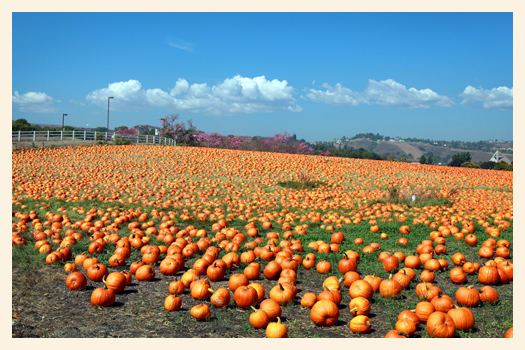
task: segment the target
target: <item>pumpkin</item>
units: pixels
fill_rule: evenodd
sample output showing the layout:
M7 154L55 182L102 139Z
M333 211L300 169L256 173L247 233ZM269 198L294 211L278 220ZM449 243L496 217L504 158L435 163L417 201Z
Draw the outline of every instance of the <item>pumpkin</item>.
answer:
M206 274L208 277L210 281L214 281L215 282L220 281L224 278L226 270L218 261L214 262L214 263L207 267Z
M217 308L225 308L229 305L231 298L230 292L226 289L224 288L220 288L215 291L209 287L208 291L212 294L210 298L211 303Z
M455 265L459 266L463 266L463 265L466 261L465 256L461 253L457 253L452 256L452 261Z
M191 309L190 313L196 320L201 321L207 321L211 315L210 309L209 309L208 305L204 304L198 304Z
M101 282L103 278L104 277L109 275L108 269L105 265L97 263L90 266L87 270L87 277L93 281L96 282Z
M270 321L268 316L265 311L259 309L259 310L255 309L253 306L251 307L254 311L251 315L250 313L249 321L252 326L256 329L266 328L268 325Z
M338 270L343 274L344 274L349 271L356 271L357 267L357 260L348 258L347 254L345 252L343 255L343 259L339 261L338 266Z
M327 261L320 261L316 266L317 271L321 274L330 273L332 270L332 265Z
M247 286L254 288L256 291L258 296L257 299L257 303L258 303L262 302L265 298L265 290L263 286L257 283L252 283Z
M461 331L467 332L475 327L475 319L473 314L471 310L465 307L461 308L455 306L446 313L451 317L454 322L456 329L463 330Z
M136 270L135 276L138 281L148 281L152 280L155 276L155 269L151 266L147 265L143 265Z
M244 269L243 274L250 280L258 280L260 276L260 266L258 263L254 263L252 262Z
M363 315L358 315L351 320L349 324L350 329L353 333L357 333L364 334L370 333L372 327L371 326L371 322L369 318L367 316Z
M499 296L496 290L489 286L485 286L481 288L482 293L480 293L480 300L483 302L487 302L492 303L496 302L499 298Z
M253 288L248 286L240 286L234 290L234 300L238 307L244 308L248 308L257 304L258 296L257 291Z
M415 289L417 295L420 301L422 301L427 300L426 295L427 291L434 285L432 283L428 283L424 282L418 284Z
M177 311L179 310L182 304L182 299L177 295L170 295L166 297L164 304L165 309L170 312Z
M418 316L421 322L425 322L429 319L428 318L435 310L434 306L430 302L424 301L420 302L416 305L415 313Z
M385 338L407 338L408 336L409 335L403 332L399 332L396 330L390 330L385 336Z
M318 300L318 297L313 293L305 293L301 300L301 304L303 307L311 309Z
M103 281L105 284L107 288L112 290L117 294L121 293L125 288L126 286L127 280L125 276L120 272L111 272L107 277L103 276Z
M411 320L406 319L402 320L398 320L396 323L395 328L398 332L403 332L409 335L410 336L415 334L416 330L416 324Z
M379 288L382 281L382 280L380 277L376 276L376 274L374 271L374 275L368 275L363 278L363 280L369 282L372 287L375 293L376 292L380 289Z
M458 289L455 295L456 302L461 305L463 305L467 307L474 307L478 305L480 301L480 295L478 291L471 286L467 287L462 287Z
M397 281L392 279L392 275L391 273L388 280L383 280L380 285L379 291L381 295L385 298L393 298L401 294L401 290L402 290L401 284Z
M230 278L228 284L229 288L233 293L238 288L242 286L248 286L249 282L249 280L247 276L243 274L233 274Z
M384 270L388 272L391 272L398 269L399 267L399 260L396 256L392 255L384 258L383 261L382 260Z
M286 325L283 325L279 317L277 317L277 322L273 322L269 323L266 329L266 337L269 338L287 338L288 336L287 329Z
M466 275L463 271L462 268L457 267L450 270L450 271L449 275L452 282L452 283L457 284L464 284L467 280Z
M336 290L340 291L341 287L340 280L338 280L336 276L331 276L327 278L326 278L323 283L323 287L325 287L329 289L330 290Z
M185 290L185 287L182 281L176 279L169 284L169 292L172 294L178 293L176 294L181 295L183 294Z
M405 266L414 269L419 269L421 265L421 260L419 257L410 255L406 257L404 262Z
M92 292L91 297L91 301L92 305L97 306L101 306L108 307L114 304L116 297L114 291L110 289L101 288L97 288Z
M285 284L279 283L277 285L270 290L269 297L275 301L280 305L285 305L290 303L293 302L294 297L294 293L292 289L285 287Z
M279 264L274 261L270 261L266 266L264 270L263 271L264 276L268 279L271 280L276 280L278 279L281 272L282 272L282 268Z
M369 300L372 298L374 291L371 285L367 282L363 280L358 280L354 282L353 282L349 289L349 294L352 298L363 297Z
M499 277L498 269L489 265L490 266L484 266L479 269L478 274L478 279L480 283L487 285L493 285L497 284L500 280L500 275Z
M84 289L87 284L87 278L80 272L71 272L66 279L66 286L71 290L79 290Z
M345 287L350 287L354 282L361 279L359 274L357 272L353 271L350 271L346 273L345 274L343 278L344 278L343 285L347 286Z
M430 283L434 282L435 278L435 274L433 272L426 270L424 270L420 275L420 279L421 281Z
M311 310L310 316L315 325L323 327L326 326L331 326L336 323L339 318L340 314L339 310L336 304L329 300L320 300L316 303L315 303Z
M130 266L130 272L133 274L135 274L138 268L144 265L145 264L141 261L134 261Z
M361 297L357 297L352 299L349 304L349 309L353 316L364 315L366 316L370 314L371 309L369 300L365 298Z
M509 328L505 334L505 338L513 338L513 327L510 328L510 330Z
M281 306L274 300L272 299L264 299L260 304L260 309L266 312L270 319L270 321L272 321L276 320L281 316L282 312Z
M180 266L176 259L170 258L166 258L161 261L161 262L159 266L159 269L162 274L168 276L175 276L180 269Z
M409 310L403 310L398 316L398 321L401 320L409 320L413 322L415 324L416 328L419 326L420 322L420 320L416 313L413 312Z
M456 327L453 320L450 316L445 313L439 311L435 311L428 317L427 322L427 332L430 337L435 338L451 338L454 336Z
M199 280L195 281L193 287L190 284L191 295L193 299L198 300L204 300L208 299L211 295L211 293L209 290L210 286L209 282L205 279L203 280Z
M432 298L431 302L434 307L436 311L440 311L444 313L448 313L447 312L454 307L453 300L447 295L442 295L440 292L440 295L438 295L433 298Z
M406 289L410 286L411 282L411 280L410 276L407 275L404 269L402 269L392 277L392 279L398 282L401 286L401 288Z

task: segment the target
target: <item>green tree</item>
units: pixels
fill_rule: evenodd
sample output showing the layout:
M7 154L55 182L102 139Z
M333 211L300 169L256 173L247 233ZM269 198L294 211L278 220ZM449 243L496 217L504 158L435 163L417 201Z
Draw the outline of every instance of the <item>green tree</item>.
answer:
M500 170L509 171L513 171L513 165L511 165L505 162L506 161L501 161L497 163L496 163L493 169L494 170Z
M487 161L485 162L480 162L479 164L480 168L485 169L493 169L496 164L496 162L491 161Z
M452 160L449 164L449 166L458 167L462 166L460 165L466 162L471 162L471 156L469 152L465 152L467 153L459 153L452 156Z
M427 160L425 156L423 154L420 158L420 159L419 163L422 164L427 164Z
M404 154L400 157L400 161L402 162L406 162L407 160L407 156L408 155Z
M472 162L463 162L465 163L461 164L461 167L468 168L479 168L481 167L477 164Z

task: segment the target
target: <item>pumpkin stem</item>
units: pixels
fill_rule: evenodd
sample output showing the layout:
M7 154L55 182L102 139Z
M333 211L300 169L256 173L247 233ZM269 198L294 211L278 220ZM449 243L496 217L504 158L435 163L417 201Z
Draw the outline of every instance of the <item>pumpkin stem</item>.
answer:
M215 292L216 291L210 288L208 288L208 291L212 293L213 295Z
M278 322L276 323L281 324L281 320L280 317L277 317Z
M357 306L352 309L350 309L350 312L358 311L358 307Z
M253 306L251 306L252 309L256 312L257 312L257 309Z

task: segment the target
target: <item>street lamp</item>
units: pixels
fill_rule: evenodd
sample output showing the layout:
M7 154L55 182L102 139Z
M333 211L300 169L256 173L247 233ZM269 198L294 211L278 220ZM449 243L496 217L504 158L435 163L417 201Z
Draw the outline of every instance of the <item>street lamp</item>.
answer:
M109 132L109 107L110 99L113 99L113 97L108 97L108 105L107 120L107 125L106 140Z
M64 116L67 116L69 114L63 114L62 126L62 130L64 130Z

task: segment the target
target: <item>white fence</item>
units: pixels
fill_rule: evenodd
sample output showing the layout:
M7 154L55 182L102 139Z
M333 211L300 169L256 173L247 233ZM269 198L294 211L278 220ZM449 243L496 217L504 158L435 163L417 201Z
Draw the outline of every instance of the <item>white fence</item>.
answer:
M111 142L116 137L129 140L133 143L142 144L177 145L174 139L149 135L126 135L103 132L73 131L12 131L12 142L31 142L75 140L89 140L106 141Z

